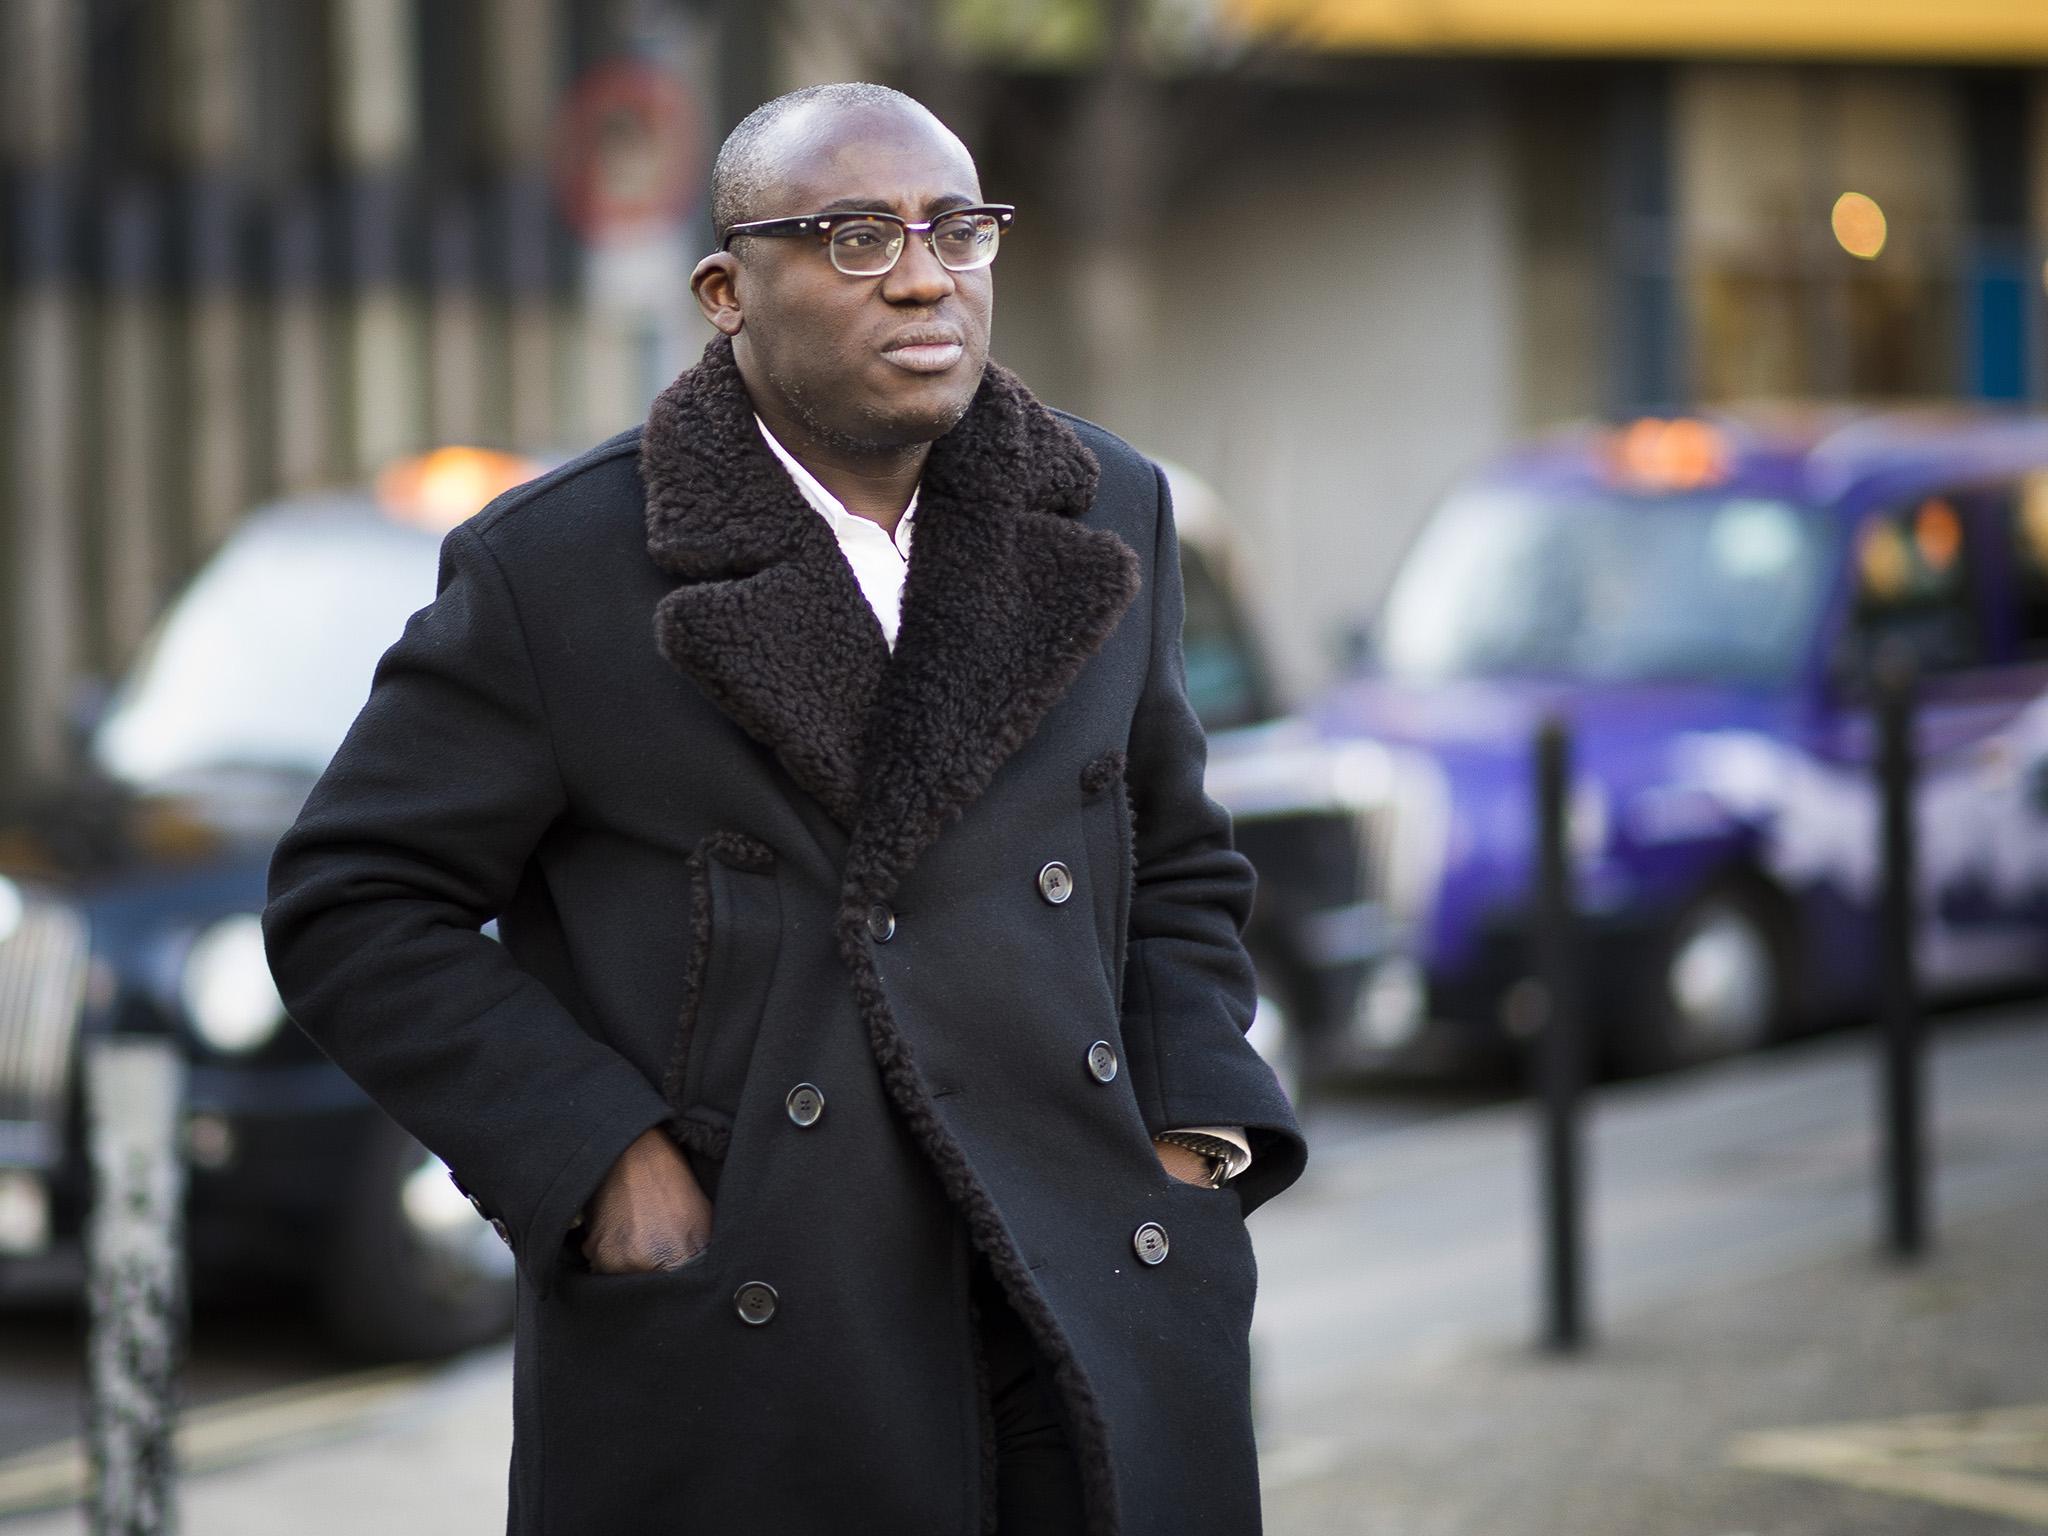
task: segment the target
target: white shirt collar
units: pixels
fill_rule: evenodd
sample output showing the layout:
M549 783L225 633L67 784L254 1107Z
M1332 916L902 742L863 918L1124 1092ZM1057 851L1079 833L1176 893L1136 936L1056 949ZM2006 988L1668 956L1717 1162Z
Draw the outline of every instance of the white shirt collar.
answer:
M756 412L754 420L766 443L790 475L807 502L824 517L837 533L841 531L841 519L857 517L783 446ZM903 559L908 561L913 535L913 527L919 492L914 489L894 532L893 540ZM863 519L879 530L881 525Z

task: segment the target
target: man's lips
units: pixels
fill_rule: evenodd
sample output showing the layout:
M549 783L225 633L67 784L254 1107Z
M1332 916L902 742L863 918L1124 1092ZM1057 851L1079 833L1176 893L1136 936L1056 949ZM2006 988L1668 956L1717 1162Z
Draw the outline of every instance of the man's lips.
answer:
M940 327L924 327L907 331L890 340L882 349L883 358L910 372L927 374L944 372L958 363L964 354L964 342L958 331Z

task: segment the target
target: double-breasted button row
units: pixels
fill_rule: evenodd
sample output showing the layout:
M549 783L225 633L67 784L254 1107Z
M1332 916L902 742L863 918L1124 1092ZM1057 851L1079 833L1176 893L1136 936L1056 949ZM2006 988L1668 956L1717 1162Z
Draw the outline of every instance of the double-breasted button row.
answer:
M1038 873L1036 882L1039 893L1046 902L1055 906L1065 904L1074 894L1075 882L1071 869L1063 861L1053 860L1043 865ZM872 938L878 942L888 942L896 931L896 916L886 904L878 902L870 906L866 915L866 926Z
M786 1111L791 1121L800 1127L808 1127L816 1124L822 1115L824 1107L824 1096L821 1089L810 1083L804 1081L792 1088L786 1097Z

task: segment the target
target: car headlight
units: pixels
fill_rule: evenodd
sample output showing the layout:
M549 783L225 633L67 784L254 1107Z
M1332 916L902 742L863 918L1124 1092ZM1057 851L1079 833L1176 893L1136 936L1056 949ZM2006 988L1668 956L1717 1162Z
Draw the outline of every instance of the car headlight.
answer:
M190 948L180 980L180 993L195 1032L210 1048L227 1053L244 1053L258 1048L274 1037L285 1020L285 1009L268 966L259 916L240 914L215 922L203 930Z

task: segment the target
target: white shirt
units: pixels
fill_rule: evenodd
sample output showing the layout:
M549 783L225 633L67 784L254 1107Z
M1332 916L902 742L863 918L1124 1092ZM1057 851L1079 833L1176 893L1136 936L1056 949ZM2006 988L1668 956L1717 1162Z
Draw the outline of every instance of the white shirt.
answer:
M831 527L863 593L873 611L892 650L900 620L901 592L909 559L917 501L915 489L892 535L873 520L850 512L776 438L757 414L756 423L770 450L788 471L806 502L822 515Z
M758 414L754 417L765 442L789 474L807 503L826 519L892 650L900 623L901 595L911 549L917 500L915 489L892 535L875 522L852 512L782 445ZM1231 1159L1230 1176L1240 1173L1252 1160L1248 1141L1240 1127L1203 1126L1185 1128L1222 1138L1238 1149L1242 1157Z

